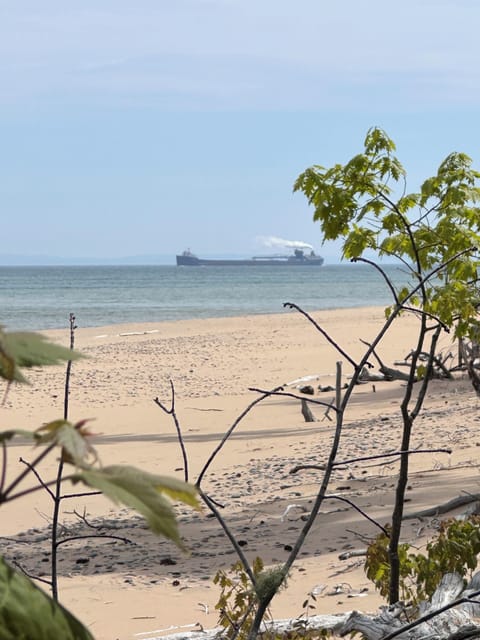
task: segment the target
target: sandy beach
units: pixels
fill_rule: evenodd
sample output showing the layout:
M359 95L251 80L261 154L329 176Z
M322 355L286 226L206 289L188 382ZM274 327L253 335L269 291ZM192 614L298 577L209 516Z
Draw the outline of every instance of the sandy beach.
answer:
M184 478L184 467L174 423L154 402L155 398L170 408L172 380L175 390L175 408L187 449L189 478L193 482L227 429L260 392L248 389L269 390L307 376L314 376L315 400L332 402L333 392L318 392L318 386L334 385L336 362L341 361L344 383L353 370L305 316L293 311L274 315L76 329L75 347L89 358L73 364L69 405L70 420L92 419L93 443L103 464L131 464L153 472ZM152 535L138 516L97 496L64 500L62 514L63 535L110 535L118 538L93 537L60 546L60 600L89 627L97 640L149 640L198 623L205 628L216 627L218 590L211 580L219 569L228 569L237 558L218 523L207 512L195 513L184 507L177 508L181 531L190 552L185 555L171 543ZM320 471L311 470L290 474L295 464L323 464L328 454L334 424L322 405L310 405L318 422L305 423L298 399L274 396L263 400L244 418L206 473L203 489L224 507L221 512L251 561L259 555L268 566L284 561L318 489ZM308 593L316 593L315 614L353 610L374 611L382 601L363 573L363 558L339 559L341 552L364 547L378 530L345 502L327 500L293 569L286 589L273 600L272 615L278 618L299 616ZM452 454L412 455L407 510L414 511L447 501L465 491L478 492L478 401L468 379L460 376L451 381L433 381L424 410L415 427L412 448L452 448ZM356 387L347 413L339 460L399 450L401 382L375 382ZM44 490L3 506L0 529L4 556L20 563L30 574L48 578L52 501ZM30 386L13 386L2 409L2 430L17 428L35 429L46 422L63 416L65 366L29 370ZM347 497L384 525L392 508L397 462L372 461L345 466L334 473L330 493ZM364 308L313 313L315 319L353 360L359 360L365 348L360 339L371 341L383 323L383 308ZM410 315L397 320L377 350L387 366L404 359L413 347L418 320ZM438 519L405 520L404 537L420 548L435 530ZM9 446L8 478L35 456L30 446ZM57 462L54 455L39 468L43 480L53 479ZM59 343L69 346L67 330L44 332ZM448 336L442 336L440 349L457 353ZM299 394L293 383L287 389Z

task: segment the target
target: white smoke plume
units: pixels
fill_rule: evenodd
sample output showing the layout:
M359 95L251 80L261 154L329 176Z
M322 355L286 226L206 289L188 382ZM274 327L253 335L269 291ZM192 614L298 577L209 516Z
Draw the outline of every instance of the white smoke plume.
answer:
M312 245L302 241L297 240L293 240L283 239L278 237L272 236L262 236L257 238L257 241L266 247L285 248L313 249Z

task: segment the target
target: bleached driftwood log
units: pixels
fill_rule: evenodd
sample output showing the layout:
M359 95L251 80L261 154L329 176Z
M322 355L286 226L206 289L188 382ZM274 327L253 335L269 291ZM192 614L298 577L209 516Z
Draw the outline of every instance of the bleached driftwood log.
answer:
M330 615L317 615L304 618L282 619L264 622L261 628L261 632L273 631L280 635L286 635L295 630L303 630L308 629L320 631L324 629L335 632L342 627L352 612L347 612L342 614ZM160 636L147 634L137 634L141 640L221 640L227 637L223 628L218 627L204 631L199 624L200 630L186 631L173 634Z
M354 631L360 631L367 640L386 640L392 636L401 640L438 640L469 638L480 638L480 627L474 619L480 615L480 605L473 601L469 601L469 596L477 591L480 580L477 573L464 591L463 580L458 574L450 573L443 576L441 583L433 595L430 602L421 603L419 615L420 624L408 623L404 620L402 607L396 605L383 609L379 616L370 616L357 612L353 612L347 621L338 631L342 635ZM443 610L446 606L450 605L455 601L459 602L456 606Z
M403 515L403 520L409 519L429 517L434 517L448 512L461 506L467 505L473 502L480 501L480 494L467 494L458 496L445 503L423 510Z
M463 580L458 574L452 573L446 574L429 602L420 603L418 621L407 622L404 607L400 604L382 608L379 615L367 615L356 611L334 615L317 615L302 619L298 618L265 622L261 631L273 631L280 636L285 636L293 630L329 630L343 636L352 632L360 632L368 640L388 640L392 637L402 640L464 640L468 638L480 638L480 624L476 621L480 616L480 595L471 597L480 592L480 571L472 579L464 590ZM186 631L166 636L155 636L148 634L136 634L145 640L219 640L226 637L221 628L205 630Z

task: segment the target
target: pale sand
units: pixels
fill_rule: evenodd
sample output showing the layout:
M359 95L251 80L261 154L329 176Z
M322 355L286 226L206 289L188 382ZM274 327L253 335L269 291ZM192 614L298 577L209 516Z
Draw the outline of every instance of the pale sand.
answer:
M153 472L183 477L183 463L172 420L153 403L155 397L170 405L170 378L175 384L177 413L188 450L190 477L194 481L207 458L233 421L258 395L247 388L270 389L306 375L320 374L313 386L334 384L335 363L342 359L344 381L352 369L305 317L293 311L278 315L77 329L76 346L90 358L73 364L69 419L95 418L90 427L99 435L94 442L103 463L128 463ZM136 516L98 496L64 501L62 520L72 533L108 533L131 539L132 543L94 538L60 546L60 600L88 625L98 640L155 638L161 629L200 622L206 629L216 625L218 592L211 580L217 570L228 568L236 558L218 524L204 512L198 516L183 508L178 509L182 533L192 553L184 555L172 544L151 535ZM231 528L245 544L244 550L250 560L259 554L268 565L283 561L302 524L300 509L291 511L284 521L281 516L288 505L297 504L307 510L316 492L320 472L288 473L297 463L321 464L326 458L334 427L320 406L311 406L319 421L305 424L296 399L276 397L263 401L246 417L209 470L203 488L226 508L221 511ZM338 560L341 551L362 547L378 530L346 504L332 499L326 503L292 572L287 589L273 600L274 617L298 616L307 593L317 589L316 612L330 613L355 609L374 610L381 601L362 572L363 559ZM433 381L424 413L414 430L413 447L452 447L453 454L412 455L412 475L406 508L414 510L443 502L466 490L478 493L477 437L478 403L468 380L460 378L451 382ZM347 415L339 459L398 449L400 440L399 399L403 385L383 382L357 386ZM48 575L48 543L44 538L52 507L48 494L41 492L2 507L1 535L37 542L31 545L3 540L5 556L16 557L31 574ZM31 387L13 387L2 410L3 429L18 427L32 429L63 414L64 366L30 371ZM397 464L375 466L373 461L335 472L330 492L345 495L382 523L389 521ZM360 358L364 348L359 339L372 340L382 323L383 309L365 308L314 313L315 318L354 360ZM413 346L418 320L409 315L396 322L377 351L387 365L404 358ZM422 546L434 523L430 520L405 522L404 538ZM9 449L9 478L21 467L19 456L31 461L36 452L20 445ZM56 462L53 458L40 466L43 479L54 478ZM66 346L70 342L67 330L45 332ZM89 530L71 513L75 510L103 530ZM346 593L336 593L338 584L353 595L366 588L365 597L352 598ZM332 401L333 392L316 393L315 400ZM448 337L443 337L441 348L455 352Z

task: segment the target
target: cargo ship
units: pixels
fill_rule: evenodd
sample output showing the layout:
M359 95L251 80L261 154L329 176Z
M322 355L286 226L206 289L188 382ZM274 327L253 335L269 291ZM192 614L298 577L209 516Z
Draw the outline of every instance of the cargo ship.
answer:
M255 256L249 259L203 259L198 257L188 249L181 254L176 256L176 260L177 266L322 266L324 260L321 256L317 256L312 249L308 254L302 249L296 248L292 254L288 255L277 254L265 256Z

